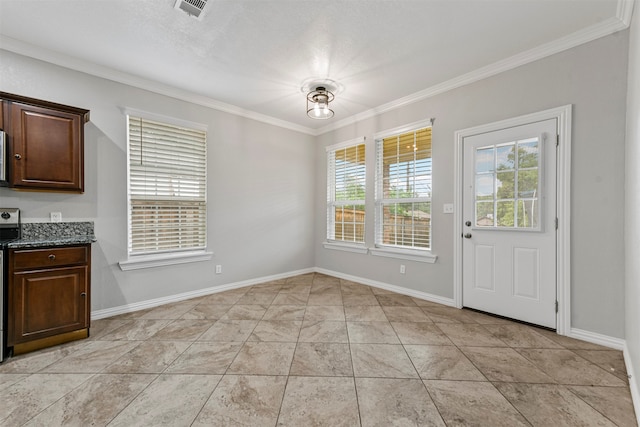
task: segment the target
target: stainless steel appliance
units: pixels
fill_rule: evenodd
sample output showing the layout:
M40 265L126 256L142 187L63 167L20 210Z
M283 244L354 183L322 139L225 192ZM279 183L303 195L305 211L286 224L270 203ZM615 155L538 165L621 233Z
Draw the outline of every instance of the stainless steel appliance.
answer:
M8 170L7 172L8 164L8 155L6 139L6 133L0 129L0 186L8 186Z
M0 305L0 362L2 362L7 354L6 342L7 334L6 326L7 324L7 297L8 291L7 287L8 277L7 243L20 238L20 211L16 208L0 208L0 294L2 297L2 302Z

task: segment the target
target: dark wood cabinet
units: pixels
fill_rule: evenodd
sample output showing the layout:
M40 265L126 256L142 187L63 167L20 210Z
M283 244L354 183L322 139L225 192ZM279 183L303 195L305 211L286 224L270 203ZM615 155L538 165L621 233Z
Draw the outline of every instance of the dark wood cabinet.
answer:
M91 250L90 245L29 249L9 249L8 327L7 346L12 348L16 354L76 339L87 337L90 324L90 270Z
M82 109L0 92L3 106L3 129L7 135L9 175L9 186L17 189L74 192L84 192L84 125L89 119L89 111Z

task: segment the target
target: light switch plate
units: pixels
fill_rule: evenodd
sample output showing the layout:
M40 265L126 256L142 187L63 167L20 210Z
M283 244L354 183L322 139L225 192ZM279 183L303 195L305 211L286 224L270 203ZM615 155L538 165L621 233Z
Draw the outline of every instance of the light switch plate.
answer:
M447 203L443 204L443 213L448 214L450 214L454 212L454 205L451 203Z

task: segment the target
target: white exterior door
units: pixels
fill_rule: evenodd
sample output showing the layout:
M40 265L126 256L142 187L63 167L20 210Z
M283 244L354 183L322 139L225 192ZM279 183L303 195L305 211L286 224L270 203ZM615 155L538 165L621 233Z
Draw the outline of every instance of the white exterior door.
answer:
M556 150L557 119L542 121L466 137L463 141L463 236L462 301L464 306L547 327L556 328Z

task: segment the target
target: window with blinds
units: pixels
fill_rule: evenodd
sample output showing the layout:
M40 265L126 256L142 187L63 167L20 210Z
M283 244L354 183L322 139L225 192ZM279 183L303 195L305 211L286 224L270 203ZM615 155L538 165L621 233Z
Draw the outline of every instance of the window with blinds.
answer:
M382 138L376 141L376 245L427 250L431 248L431 206L432 184L431 127L426 127L417 130Z
M353 145L347 143L340 144L339 148L328 147L327 152L327 181L328 185L327 192L327 240L337 242L364 243L365 223L365 190L366 186L365 161L365 150L364 137Z
M128 249L130 255L137 255L194 250L204 250L206 246L206 131L186 128L129 115L128 120L129 224L129 240Z

